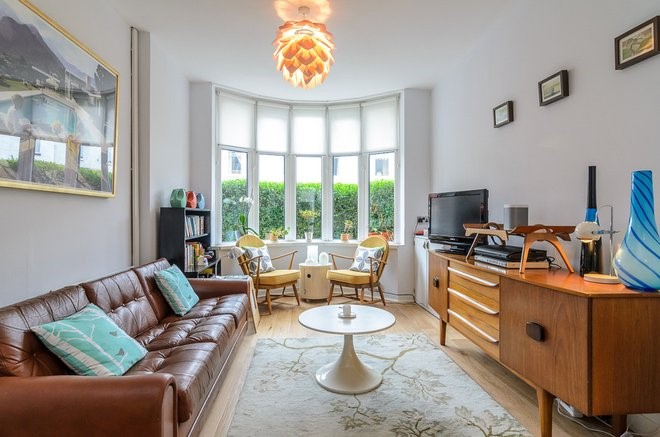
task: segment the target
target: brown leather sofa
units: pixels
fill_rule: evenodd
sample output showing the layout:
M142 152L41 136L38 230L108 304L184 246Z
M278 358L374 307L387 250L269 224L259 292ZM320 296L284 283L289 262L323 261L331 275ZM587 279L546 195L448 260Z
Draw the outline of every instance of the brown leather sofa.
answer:
M247 329L249 279L189 279L201 301L184 316L175 316L155 284L154 272L171 266L166 259L160 260L97 280L67 287L0 309L0 436L182 436L198 434L225 375L234 352ZM46 348L30 330L32 326L60 319L80 310L90 302L102 309L124 330L148 350L148 354L121 377L95 377L74 375L59 359Z

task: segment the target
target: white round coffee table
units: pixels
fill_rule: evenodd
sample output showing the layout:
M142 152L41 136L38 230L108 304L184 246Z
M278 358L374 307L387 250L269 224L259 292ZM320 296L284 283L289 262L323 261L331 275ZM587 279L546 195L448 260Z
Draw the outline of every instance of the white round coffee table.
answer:
M316 307L305 311L299 315L299 323L308 328L319 332L344 335L343 349L340 356L335 362L324 365L316 373L316 381L324 388L332 392L343 394L358 394L370 391L379 386L382 381L382 375L364 364L356 354L353 343L353 334L366 334L384 330L395 324L395 317L390 313L382 309L361 305L351 305L351 311L355 314L354 318L339 318L343 305L330 305Z

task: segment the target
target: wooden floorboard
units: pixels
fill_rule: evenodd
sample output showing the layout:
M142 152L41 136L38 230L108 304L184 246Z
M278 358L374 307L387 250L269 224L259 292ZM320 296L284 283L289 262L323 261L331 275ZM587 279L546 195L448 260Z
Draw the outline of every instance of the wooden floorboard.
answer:
M237 403L258 338L283 337L308 337L329 335L312 331L301 326L298 322L298 315L304 310L323 303L322 301L310 302L301 301L300 308L295 303L295 299L286 297L273 302L273 315L262 315L260 324L256 333L248 333L239 348L219 393L213 405L207 421L201 431L201 437L221 437L226 435ZM506 409L524 426L535 435L539 435L539 425L536 395L533 389L501 365L492 359L449 326L446 345L443 349L451 358L487 392ZM397 320L394 326L383 333L423 333L437 345L439 341L439 320L416 304L389 304L384 308L393 313ZM559 415L555 409L553 416L553 436L560 437L602 436L606 434L589 431L574 422ZM592 418L587 425L604 430L608 430ZM343 297L334 298L332 304L340 304L349 300Z

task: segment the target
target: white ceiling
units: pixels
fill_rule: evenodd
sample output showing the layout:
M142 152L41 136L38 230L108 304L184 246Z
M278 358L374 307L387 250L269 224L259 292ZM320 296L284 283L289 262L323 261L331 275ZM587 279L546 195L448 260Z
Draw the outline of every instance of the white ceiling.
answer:
M295 100L330 101L363 97L406 88L431 88L447 68L480 39L486 29L503 12L524 0L287 0L292 3L329 2L330 14L325 23L336 42L335 62L326 81L315 89L307 90L295 88L283 80L272 57L275 33L282 20L277 14L274 4L277 0L109 0L121 16L132 26L151 33L151 38L170 59L180 65L183 72L190 80L206 81L264 96Z

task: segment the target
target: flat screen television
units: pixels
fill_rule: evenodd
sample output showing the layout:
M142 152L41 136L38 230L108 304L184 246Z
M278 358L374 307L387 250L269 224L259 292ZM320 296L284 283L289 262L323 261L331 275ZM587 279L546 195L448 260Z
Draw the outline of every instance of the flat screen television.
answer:
M482 189L474 190L434 193L429 194L428 200L429 210L429 228L428 232L429 240L434 243L441 243L447 252L465 253L474 237L465 237L464 223L488 223L488 189Z

